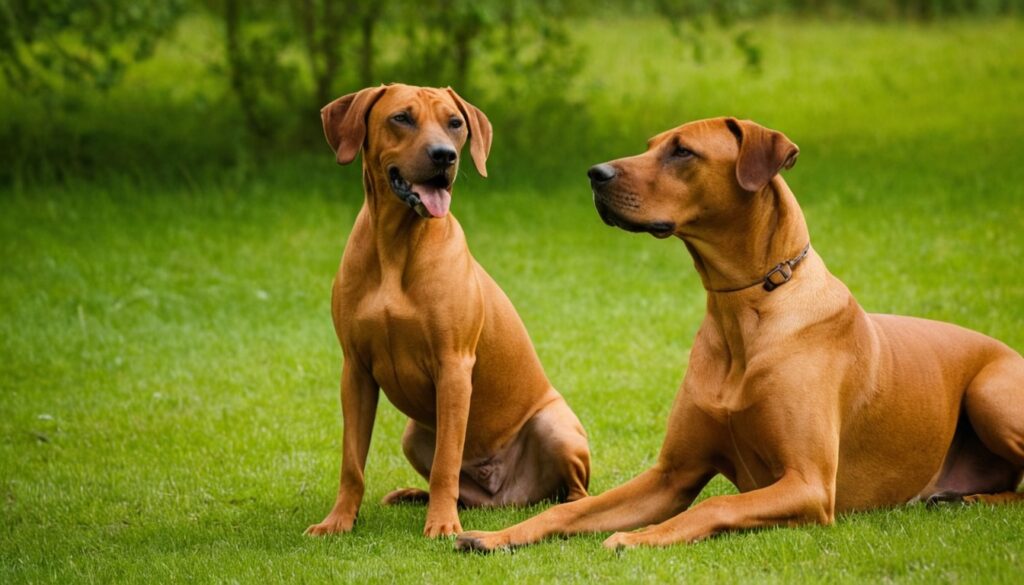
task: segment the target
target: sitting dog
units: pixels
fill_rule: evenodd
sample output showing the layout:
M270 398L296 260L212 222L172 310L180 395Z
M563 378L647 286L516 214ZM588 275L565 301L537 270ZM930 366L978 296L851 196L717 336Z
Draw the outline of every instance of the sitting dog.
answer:
M657 546L691 542L725 531L805 523L832 524L837 513L897 505L919 500L1007 502L1024 500L1018 489L1024 470L1024 359L1015 351L990 337L949 324L914 318L866 313L813 249L801 209L779 171L794 165L799 149L782 134L748 121L720 118L690 123L652 138L646 153L593 166L588 172L598 213L607 224L630 231L683 239L707 293L707 313L694 342L687 372L670 414L665 442L655 465L631 481L604 494L553 507L531 519L499 532L467 532L457 538L458 549L486 550L535 542L549 535L644 529L614 534L604 542L607 547ZM740 493L712 497L691 508L690 504L715 474L725 475Z
M545 499L574 500L585 496L589 478L589 453L586 435L577 417L546 377L525 328L509 299L469 252L461 224L448 212L462 148L468 139L476 168L483 177L493 131L486 116L451 90L388 85L363 90L334 100L321 111L325 134L341 165L351 163L362 148L365 200L354 224L333 287L332 316L344 357L341 380L341 398L344 424L340 486L334 507L322 522L309 527L306 533L316 535L351 531L364 493L364 470L380 389L409 420L401 444L409 462L429 483L429 491L402 488L386 496L383 502L428 501L424 534L431 537L461 533L457 503L467 506L525 505Z

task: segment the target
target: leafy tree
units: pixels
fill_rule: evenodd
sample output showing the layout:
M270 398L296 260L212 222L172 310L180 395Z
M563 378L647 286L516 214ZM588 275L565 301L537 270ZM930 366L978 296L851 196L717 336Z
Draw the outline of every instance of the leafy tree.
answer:
M41 94L63 84L81 85L106 90L119 81L127 66L152 55L157 42L171 28L186 6L184 0L0 0L0 68L9 86L23 93Z
M539 0L512 0L505 2L478 0L380 0L376 2L313 0L290 0L285 3L255 0L218 0L206 6L223 21L225 37L225 74L252 135L260 142L275 141L296 131L303 136L315 136L306 124L290 125L287 120L296 120L295 105L315 111L338 94L378 83L399 80L413 84L451 86L466 94L517 96L519 105L528 105L527 89L548 90L551 78L563 82L574 74L578 62L558 10ZM489 69L486 91L478 81L480 68ZM380 38L387 38L387 47L381 46Z
M668 23L674 35L688 44L696 61L703 62L706 58L707 30L714 28L733 28L732 39L733 44L743 58L746 66L754 70L760 70L762 53L755 40L753 31L750 27L737 26L738 24L771 11L772 6L762 1L754 0L655 0L655 9ZM806 0L812 2L817 0Z

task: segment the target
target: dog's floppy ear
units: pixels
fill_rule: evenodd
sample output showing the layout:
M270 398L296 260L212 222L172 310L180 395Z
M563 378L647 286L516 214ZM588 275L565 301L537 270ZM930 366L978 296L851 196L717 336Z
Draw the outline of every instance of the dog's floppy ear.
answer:
M476 168L481 176L487 177L486 162L492 143L492 126L485 114L480 110L460 97L450 86L447 91L452 96L460 111L466 119L469 127L470 151Z
M737 120L733 118L726 118L726 124L731 132L735 135L739 145L739 152L736 163L736 177L741 187L746 191L757 192L766 186L774 176L782 170L791 168L795 164L800 149L782 133L768 129L748 120Z
M366 136L366 125L369 112L372 107L386 91L386 86L379 86L343 96L333 101L321 109L321 115L325 136L332 149L336 151L338 164L347 164L353 161L364 143Z

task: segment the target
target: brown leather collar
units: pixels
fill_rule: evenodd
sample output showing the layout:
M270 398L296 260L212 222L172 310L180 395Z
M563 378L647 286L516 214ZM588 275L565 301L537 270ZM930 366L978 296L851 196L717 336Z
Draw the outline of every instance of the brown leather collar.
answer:
M768 292L772 291L786 283L792 278L793 272L798 264L805 259L809 252L810 246L810 242L808 242L800 253L794 257L779 263L761 278L749 284L734 288L726 289L706 289L710 292L723 293L735 292L746 289L760 284Z

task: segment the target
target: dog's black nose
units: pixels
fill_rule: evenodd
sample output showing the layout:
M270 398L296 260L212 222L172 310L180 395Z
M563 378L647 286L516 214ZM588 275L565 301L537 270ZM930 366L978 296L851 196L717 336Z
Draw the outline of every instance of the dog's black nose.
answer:
M605 183L616 177L616 172L615 168L608 164L599 164L591 167L587 173L592 183Z
M432 145L427 148L427 153L434 164L440 167L447 167L453 165L457 158L457 153L454 148L448 145Z

